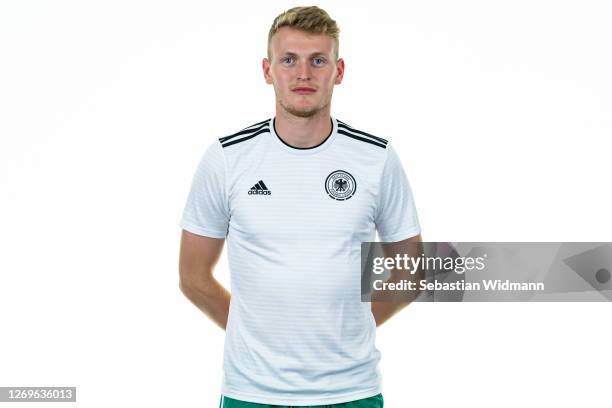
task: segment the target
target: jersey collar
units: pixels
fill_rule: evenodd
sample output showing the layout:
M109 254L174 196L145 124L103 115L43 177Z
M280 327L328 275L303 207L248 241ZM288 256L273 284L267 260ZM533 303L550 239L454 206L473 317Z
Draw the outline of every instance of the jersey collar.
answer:
M335 118L331 117L331 122L332 126L330 134L319 144L315 146L306 148L296 147L290 145L281 139L276 132L275 123L275 117L270 120L269 128L271 135L275 143L284 150L292 154L303 155L314 154L326 149L333 143L337 135L338 126Z

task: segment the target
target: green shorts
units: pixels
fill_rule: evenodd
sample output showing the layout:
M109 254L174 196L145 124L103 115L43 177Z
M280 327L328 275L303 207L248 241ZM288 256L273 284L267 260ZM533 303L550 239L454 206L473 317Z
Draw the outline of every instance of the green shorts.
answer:
M383 408L384 402L382 394L379 394L368 398L342 403L328 405L306 406L299 406L299 408L379 408ZM293 406L284 406L264 404L255 403L238 400L223 396L222 395L219 405L220 408L293 408Z

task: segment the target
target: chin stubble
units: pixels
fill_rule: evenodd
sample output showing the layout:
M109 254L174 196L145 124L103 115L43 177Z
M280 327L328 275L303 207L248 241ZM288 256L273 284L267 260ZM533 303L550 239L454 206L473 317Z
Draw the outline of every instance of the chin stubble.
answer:
M294 116L304 118L309 118L315 116L319 112L324 109L328 107L331 102L329 101L321 107L305 110L299 110L287 105L280 101L281 107L288 113ZM331 100L331 94L329 99Z

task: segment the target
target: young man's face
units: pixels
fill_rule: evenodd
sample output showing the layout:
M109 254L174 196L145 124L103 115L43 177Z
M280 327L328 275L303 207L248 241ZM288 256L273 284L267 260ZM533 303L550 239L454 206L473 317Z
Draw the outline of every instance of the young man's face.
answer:
M270 43L271 59L263 58L263 69L266 82L273 85L275 91L277 103L287 112L295 116L304 117L309 117L326 108L330 105L334 85L341 83L344 71L344 63L342 59L334 60L334 39L324 34L312 34L288 27L282 27L273 36Z

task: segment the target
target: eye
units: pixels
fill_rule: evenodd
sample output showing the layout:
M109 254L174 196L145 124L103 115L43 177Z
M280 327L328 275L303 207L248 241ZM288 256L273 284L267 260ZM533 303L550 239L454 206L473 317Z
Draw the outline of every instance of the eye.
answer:
M318 57L317 57L313 59L314 66L315 65L323 65L325 63L325 59Z
M281 62L287 64L291 64L293 62L293 58L292 56L288 56L283 58L282 57Z

